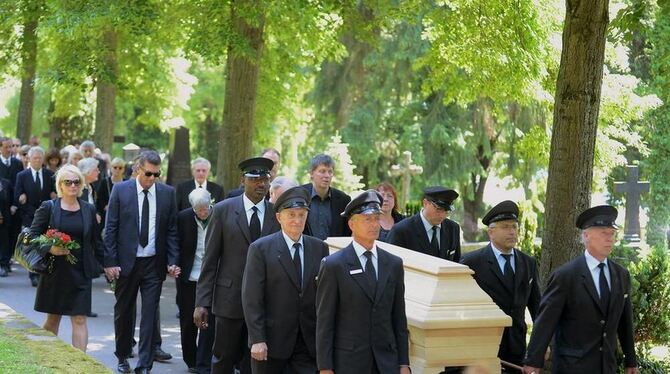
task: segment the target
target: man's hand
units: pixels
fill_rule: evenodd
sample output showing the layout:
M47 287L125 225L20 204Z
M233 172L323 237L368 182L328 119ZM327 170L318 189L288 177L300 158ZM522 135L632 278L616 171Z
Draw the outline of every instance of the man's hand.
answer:
M409 366L401 366L400 369L400 374L411 374L411 370L410 370Z
M259 342L261 343L257 343L253 344L250 350L251 356L254 359L258 361L263 361L267 360L267 353L268 349L266 343L264 342Z
M193 314L193 319L194 323L198 328L203 329L207 329L208 327L208 310L204 307L196 307Z
M100 224L102 219L101 215L96 213L96 220L98 224Z
M537 368L528 366L524 366L523 369L523 373L526 374L540 374L541 370L541 368Z
M113 281L119 279L121 270L121 268L117 266L115 267L110 267L104 268L105 274L107 278L109 281Z
M27 199L27 195L24 193L22 193L19 197L19 199L18 200L21 205L24 205L26 203Z
M170 265L167 267L167 271L170 276L176 278L180 275L181 271L180 267L176 265Z
M325 370L321 370L320 369L319 374L334 374L334 371L329 369Z
M625 374L639 374L639 371L637 367L627 367L625 370Z
M11 215L14 215L18 209L18 207L13 205L10 207L10 211Z

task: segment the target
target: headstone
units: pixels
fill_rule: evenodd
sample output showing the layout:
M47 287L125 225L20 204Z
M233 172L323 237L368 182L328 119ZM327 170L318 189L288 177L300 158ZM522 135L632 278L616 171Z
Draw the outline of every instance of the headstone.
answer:
M624 182L615 182L615 192L622 192L626 194L626 207L624 227L624 240L630 243L638 243L640 240L640 225L639 220L640 198L641 194L648 192L650 187L649 182L645 181L642 182L638 181L639 175L639 170L637 165L627 165L627 180Z
M403 159L401 164L391 165L390 175L394 176L401 176L402 183L400 190L401 190L399 202L399 208L404 208L409 199L411 177L414 175L419 175L423 173L423 168L417 165L413 165L411 158L412 155L410 151L405 151L403 154Z
M138 156L139 156L140 151L140 147L134 143L130 143L122 147L124 160L128 163L130 163Z
M168 165L167 180L166 182L168 185L175 186L181 182L192 178L190 167L191 158L190 154L189 135L189 130L183 126L175 129L174 132L171 136L169 158Z

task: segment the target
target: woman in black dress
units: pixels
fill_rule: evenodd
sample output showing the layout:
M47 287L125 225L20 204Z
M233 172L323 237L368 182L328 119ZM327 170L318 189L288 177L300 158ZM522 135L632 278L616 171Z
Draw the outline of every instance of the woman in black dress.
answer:
M380 224L381 226L378 240L385 242L387 241L387 236L394 224L398 222L405 217L399 213L397 209L397 198L396 191L390 183L386 182L382 182L374 189L381 194L384 200L381 208L382 212L380 216Z
M36 212L30 231L31 237L36 237L45 233L50 227L70 235L74 241L80 244L80 248L72 251L56 246L43 245L39 249L47 256L53 256L53 266L51 271L41 275L33 308L37 311L47 313L47 318L43 327L57 335L62 315L71 316L72 330L72 343L75 348L86 351L88 335L86 316L91 310L91 300L92 280L97 274L97 270L103 258L103 246L98 233L95 206L79 198L82 192L84 178L78 168L72 165L64 165L56 175L56 187L59 198L44 202ZM65 256L71 253L77 260L75 264L70 264Z

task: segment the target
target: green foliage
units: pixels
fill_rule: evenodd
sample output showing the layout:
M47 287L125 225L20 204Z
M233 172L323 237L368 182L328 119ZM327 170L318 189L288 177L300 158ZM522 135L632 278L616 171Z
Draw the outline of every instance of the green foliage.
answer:
M659 359L653 356L649 350L640 349L638 346L636 350L638 367L640 373L649 374L666 374L670 372L670 360L666 359ZM620 370L623 372L624 368L621 364Z
M667 281L670 277L670 258L666 248L658 247L653 247L650 252L637 263L631 263L629 267L632 283L632 296L631 301L633 306L635 333L635 341L644 348L648 349L654 345L667 345L670 341L670 285Z
M538 225L538 215L535 211L532 200L526 200L524 201L517 202L520 211L519 220L519 229L518 246L523 252L533 257L538 261L540 260L541 248L541 243L536 242Z

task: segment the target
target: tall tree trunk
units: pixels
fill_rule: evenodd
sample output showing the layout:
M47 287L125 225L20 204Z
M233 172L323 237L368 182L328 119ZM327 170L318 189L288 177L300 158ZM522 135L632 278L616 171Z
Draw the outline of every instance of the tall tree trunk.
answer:
M104 32L103 36L102 67L97 77L96 88L96 110L94 140L97 146L107 153L112 151L115 120L115 110L116 88L118 65L116 52L117 48L117 32L113 29L109 29Z
M18 113L17 114L17 129L16 134L23 144L27 144L32 132L32 120L34 101L34 85L36 72L37 56L37 35L36 33L42 7L41 1L27 1L23 10L23 29L21 51L22 68L21 69L21 86Z
M244 6L250 9L260 9L259 1L247 2L233 1L231 14L234 31L248 43L245 53L235 46L229 46L226 67L226 79L223 121L221 132L221 142L219 146L217 166L217 179L227 190L237 187L240 181L240 173L237 167L238 163L251 155L255 121L256 102L261 58L263 46L264 14L257 14L257 19L252 22L247 21L240 13L238 7Z
M567 0L561 59L557 83L545 210L545 227L542 243L541 266L541 276L544 283L554 269L582 252L584 247L580 243L578 230L575 226L575 218L582 211L590 206L591 188L593 175L594 153L596 138L604 60L605 38L608 22L608 0Z

